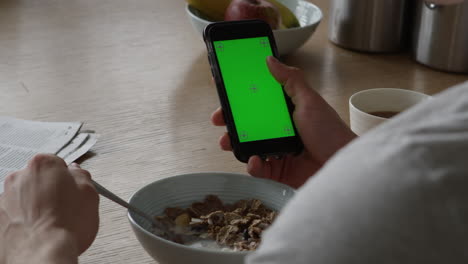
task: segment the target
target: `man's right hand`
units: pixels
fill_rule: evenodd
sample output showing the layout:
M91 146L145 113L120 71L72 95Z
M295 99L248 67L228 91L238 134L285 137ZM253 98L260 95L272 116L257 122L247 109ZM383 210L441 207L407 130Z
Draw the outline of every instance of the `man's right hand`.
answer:
M91 181L91 175L76 164L67 166L63 160L53 155L40 154L32 158L27 167L8 176L5 181L5 191L0 197L0 263L41 263L75 263L78 255L85 251L94 240L99 226L98 207L99 197Z
M248 163L247 170L252 176L271 179L287 184L295 188L299 187L306 182L309 177L316 173L334 153L356 137L356 136L347 126L332 107L317 93L307 84L302 72L297 68L286 66L273 57L268 57L267 62L270 71L277 81L283 85L286 92L291 98L295 106L295 110L293 114L294 121L302 140L304 144L304 151L297 156L289 155L282 159L277 160L271 158L265 161L256 156L251 157ZM218 108L212 115L211 119L213 124L217 126L225 126L222 109ZM232 150L229 137L226 132L220 139L220 145L222 149L228 151Z

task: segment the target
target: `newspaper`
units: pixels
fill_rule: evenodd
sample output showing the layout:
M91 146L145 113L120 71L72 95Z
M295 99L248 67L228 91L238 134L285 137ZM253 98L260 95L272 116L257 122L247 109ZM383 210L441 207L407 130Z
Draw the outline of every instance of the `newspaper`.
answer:
M90 150L92 146L96 144L99 135L92 133L79 133L74 139L56 154L59 157L63 158L66 164L70 164L76 160Z
M36 154L41 153L48 153L55 154L64 159L67 164L69 164L87 152L97 141L97 134L86 132L79 132L82 122L43 122L23 120L7 117L0 116L0 195L3 191L3 183L6 176L14 171L24 168L29 160Z

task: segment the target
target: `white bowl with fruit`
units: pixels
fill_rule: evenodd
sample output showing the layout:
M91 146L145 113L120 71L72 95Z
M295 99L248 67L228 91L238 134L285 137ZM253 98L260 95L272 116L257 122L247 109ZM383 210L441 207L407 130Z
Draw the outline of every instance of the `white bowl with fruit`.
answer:
M249 19L261 19L269 23L272 28L277 44L280 55L285 55L290 53L302 46L314 33L322 18L322 12L316 5L304 0L187 0L186 12L195 30L202 36L204 28L210 23L218 21Z

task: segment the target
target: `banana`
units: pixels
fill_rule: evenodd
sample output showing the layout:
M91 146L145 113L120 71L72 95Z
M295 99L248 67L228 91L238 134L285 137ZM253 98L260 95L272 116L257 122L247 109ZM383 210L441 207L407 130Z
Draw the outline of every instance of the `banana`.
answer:
M214 21L223 21L224 19L225 10L226 10L231 1L232 0L186 0L188 4L197 9Z
M277 7L280 13L284 27L285 28L301 27L300 26L299 21L295 15L290 9L280 2L276 0L266 0L268 1ZM282 28L284 28L283 27L279 27Z
M206 16L212 20L217 21L223 21L225 12L231 1L232 0L186 0L188 4L197 9ZM294 13L287 7L283 4L277 0L266 0L276 6L281 16L282 21L281 29L286 28L299 27L300 25Z

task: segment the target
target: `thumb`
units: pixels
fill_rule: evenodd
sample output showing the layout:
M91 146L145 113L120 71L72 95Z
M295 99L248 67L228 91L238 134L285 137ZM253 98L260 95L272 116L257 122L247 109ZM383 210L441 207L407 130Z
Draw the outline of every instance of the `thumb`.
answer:
M291 74L294 69L293 67L290 67L282 63L276 58L272 56L268 56L267 59L267 64L270 71L270 72L276 80L280 83L284 85L288 80Z
M282 63L275 58L270 55L267 59L267 64L270 72L277 81L284 86L285 91L294 101L294 97L298 96L298 97L309 94L310 90L307 85L304 76L302 72L299 68L288 66Z

